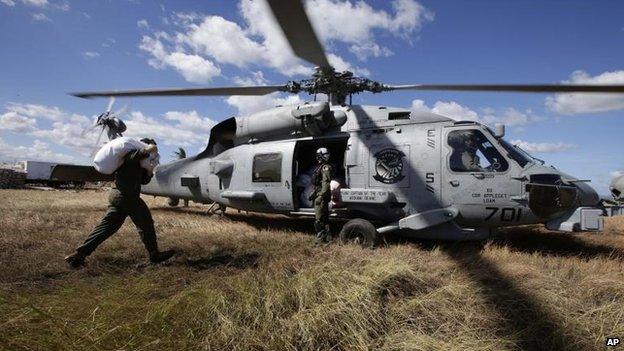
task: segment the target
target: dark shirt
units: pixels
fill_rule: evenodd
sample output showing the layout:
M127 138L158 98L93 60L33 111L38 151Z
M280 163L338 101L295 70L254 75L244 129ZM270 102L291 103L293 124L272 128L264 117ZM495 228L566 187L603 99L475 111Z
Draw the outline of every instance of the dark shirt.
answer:
M128 198L133 197L140 197L141 184L147 184L151 178L151 174L140 165L140 161L149 156L149 152L143 150L136 150L127 154L122 165L115 171L115 184L114 188L118 190L121 195Z

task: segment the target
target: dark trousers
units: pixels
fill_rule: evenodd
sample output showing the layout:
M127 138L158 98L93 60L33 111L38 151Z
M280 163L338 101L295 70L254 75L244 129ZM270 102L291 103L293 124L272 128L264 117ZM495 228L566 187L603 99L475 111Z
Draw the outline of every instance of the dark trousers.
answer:
M123 224L126 218L129 216L137 228L142 241L149 254L154 253L158 251L157 240L154 227L154 223L149 209L143 200L139 196L133 197L123 197L119 191L113 189L109 196L109 205L106 213L98 225L94 228L85 241L76 251L85 257L91 254L104 241L118 231Z
M317 235L317 239L324 240L328 240L330 235L329 224L329 198L322 196L317 196L314 201L315 220L314 224Z

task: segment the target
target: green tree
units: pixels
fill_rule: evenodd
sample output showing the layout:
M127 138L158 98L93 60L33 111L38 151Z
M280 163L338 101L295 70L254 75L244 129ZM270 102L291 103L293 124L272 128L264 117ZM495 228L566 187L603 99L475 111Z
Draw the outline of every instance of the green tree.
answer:
M176 157L178 159L183 159L187 157L186 155L186 151L183 148L179 147L178 150L173 153L174 157Z

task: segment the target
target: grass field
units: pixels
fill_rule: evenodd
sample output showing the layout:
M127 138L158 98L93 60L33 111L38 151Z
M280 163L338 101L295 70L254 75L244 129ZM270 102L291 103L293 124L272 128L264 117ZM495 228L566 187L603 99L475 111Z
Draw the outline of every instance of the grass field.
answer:
M106 204L106 192L3 190L0 196L0 350L153 350L157 349L264 350L380 349L385 350L589 350L604 349L606 336L624 337L624 217L607 219L605 233L560 234L533 227L507 229L483 244L447 243L396 240L381 249L369 250L350 245L333 244L324 248L313 248L312 223L308 220L231 213L224 217L206 217L206 206L172 209L165 207L163 199L146 198L153 212L161 247L179 249L179 254L168 264L153 266L141 264L146 260L144 249L130 220L88 259L88 268L72 272L65 267L62 257L78 245L103 214Z

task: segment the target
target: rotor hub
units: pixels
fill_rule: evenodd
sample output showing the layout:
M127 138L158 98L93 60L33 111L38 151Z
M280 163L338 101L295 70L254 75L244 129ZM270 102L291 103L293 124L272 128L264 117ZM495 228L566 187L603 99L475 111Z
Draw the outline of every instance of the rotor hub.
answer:
M364 78L354 76L352 72L348 71L337 72L333 67L317 67L311 79L296 81L290 81L286 86L287 92L294 93L306 92L313 95L318 93L327 94L333 104L345 104L347 97L351 95L366 91L374 93L382 92L389 89L379 82Z

